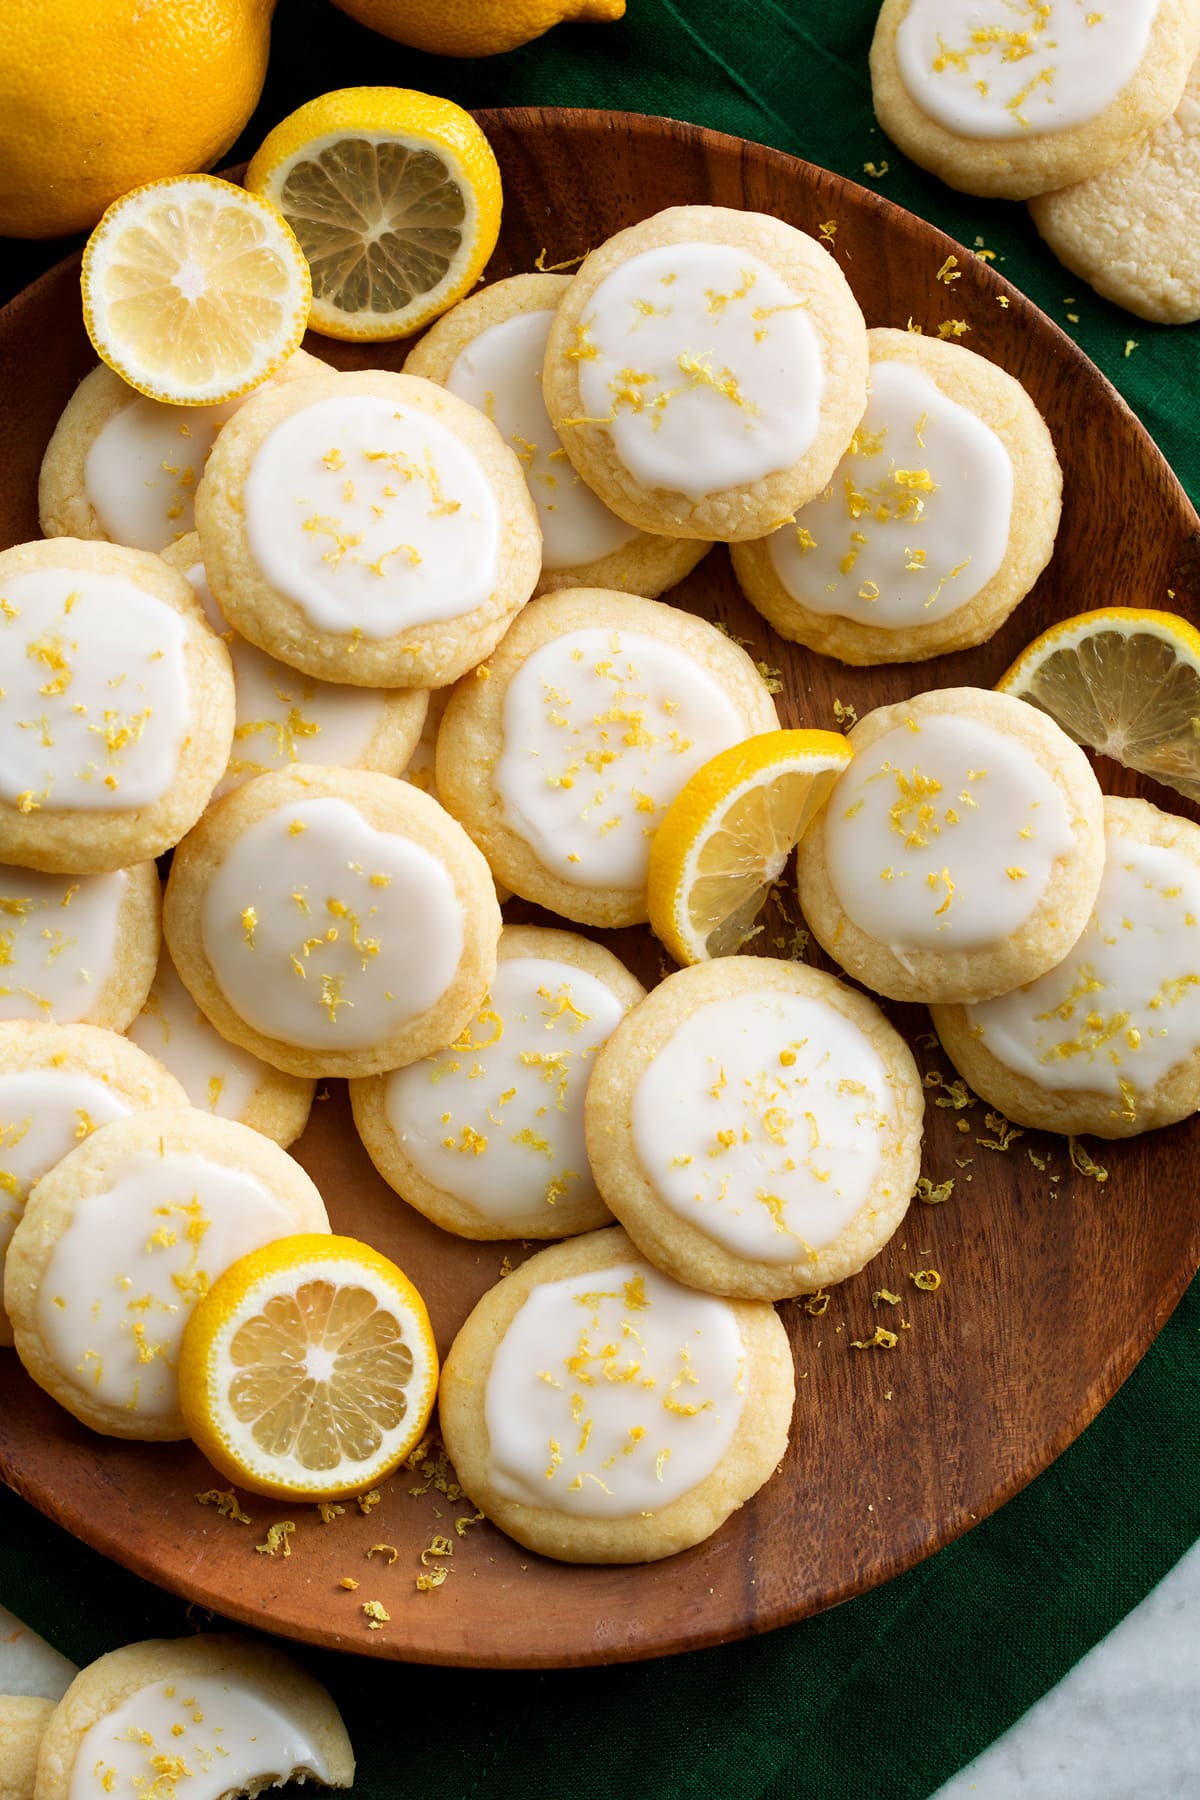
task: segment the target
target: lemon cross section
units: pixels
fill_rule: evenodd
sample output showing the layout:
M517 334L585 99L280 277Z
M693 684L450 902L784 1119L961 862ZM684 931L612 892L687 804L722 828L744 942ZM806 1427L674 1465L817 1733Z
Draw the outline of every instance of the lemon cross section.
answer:
M1146 609L1111 607L1075 616L1049 629L1031 643L997 684L998 689L1030 703L1047 713L1072 739L1168 786L1192 800L1200 800L1200 631L1176 613Z
M425 1304L408 1277L378 1251L352 1238L303 1233L278 1240L234 1262L194 1309L184 1336L179 1362L180 1408L196 1445L223 1476L253 1491L282 1498L335 1499L368 1489L391 1473L422 1438L437 1392L438 1358Z
M796 728L757 735L720 753L695 772L670 805L650 846L648 906L651 927L677 962L691 964L736 952L753 933L755 921L790 854L826 801L836 779L851 761L852 748L841 734Z

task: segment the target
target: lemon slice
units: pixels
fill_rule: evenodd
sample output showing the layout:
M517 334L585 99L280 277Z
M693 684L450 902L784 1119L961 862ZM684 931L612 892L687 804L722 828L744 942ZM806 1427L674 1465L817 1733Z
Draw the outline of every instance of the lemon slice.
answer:
M835 780L851 760L852 748L841 735L818 730L782 730L755 736L717 755L695 772L670 805L653 840L649 859L648 905L651 927L677 962L691 964L736 952L752 933L754 923L791 852L827 798Z
M347 88L323 95L299 108L270 133L246 170L246 187L276 204L293 228L311 267L313 292L311 323L316 330L340 339L390 339L409 335L459 300L476 283L495 245L501 220L500 170L487 139L470 115L448 100L402 88Z
M1034 639L996 686L1048 713L1069 736L1131 769L1149 775L1192 800L1200 800L1200 631L1174 613L1130 608L1107 608L1072 617Z
M85 247L81 277L85 326L101 359L134 388L156 400L179 405L207 405L236 398L269 378L298 346L308 320L310 285L307 266L294 236L275 208L232 184L199 174L153 182L132 190L108 208Z
M369 1488L393 1471L422 1437L436 1396L438 1359L426 1308L417 1290L398 1268L371 1247L350 1238L307 1233L278 1240L234 1262L194 1309L184 1335L179 1364L180 1406L193 1439L220 1474L254 1491L281 1497L337 1498Z

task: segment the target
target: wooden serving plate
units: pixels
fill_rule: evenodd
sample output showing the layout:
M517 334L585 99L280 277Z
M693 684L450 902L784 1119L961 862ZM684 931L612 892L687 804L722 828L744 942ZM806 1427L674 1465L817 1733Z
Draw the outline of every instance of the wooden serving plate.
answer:
M387 1484L379 1506L321 1523L316 1511L243 1497L250 1528L195 1503L214 1477L191 1446L141 1447L90 1435L28 1381L11 1353L0 1353L0 1471L10 1485L74 1534L136 1572L219 1613L305 1641L389 1658L478 1667L539 1668L636 1659L756 1634L846 1599L916 1563L1003 1503L1071 1442L1122 1382L1170 1313L1200 1258L1200 1218L1194 1198L1200 1131L1192 1122L1126 1144L1089 1146L1109 1173L1103 1184L1072 1167L1064 1141L1029 1132L1003 1149L983 1107L929 1106L924 1169L934 1182L957 1181L946 1204L915 1204L893 1243L814 1318L797 1302L781 1307L795 1346L798 1398L791 1446L779 1474L707 1544L648 1567L571 1567L538 1559L483 1523L454 1529L474 1508L406 1470ZM491 278L575 258L619 228L673 203L710 203L771 212L808 231L835 220L832 248L872 325L935 327L950 315L969 322L968 345L1021 379L1049 422L1066 477L1056 556L1033 594L987 647L928 663L856 672L781 642L738 597L723 550L715 550L671 598L726 625L783 675L780 709L786 724L833 725L835 698L862 712L933 686L993 684L1019 649L1052 620L1105 603L1163 605L1197 616L1200 522L1153 443L1111 386L1063 334L986 263L877 195L780 153L672 121L598 113L522 110L481 115L502 166L506 211ZM355 1136L342 1084L331 1084L296 1152L323 1190L335 1228L371 1240L405 1267L426 1296L443 1352L472 1303L524 1249L454 1240L405 1207L377 1177ZM76 258L53 269L0 315L0 542L37 536L36 481L43 448L74 383L94 362L80 322ZM953 1074L933 1046L922 1008L888 1008L926 1069ZM439 1533L454 1543L450 1577L435 1591L416 1591L421 1551ZM317 340L310 347L338 364L400 366L405 345L358 351ZM645 932L611 934L646 981L659 978L660 955ZM1181 812L1193 811L1177 796L1101 764L1101 778ZM272 1521L294 1520L290 1558L255 1553ZM851 1348L881 1323L899 1332L894 1350ZM934 1266L942 1276L938 1292L917 1291L911 1273ZM380 1599L391 1620L370 1631L360 1603ZM785 929L773 921L758 944L778 954ZM961 278L948 287L936 274L955 252ZM900 1306L871 1303L881 1286L903 1297Z

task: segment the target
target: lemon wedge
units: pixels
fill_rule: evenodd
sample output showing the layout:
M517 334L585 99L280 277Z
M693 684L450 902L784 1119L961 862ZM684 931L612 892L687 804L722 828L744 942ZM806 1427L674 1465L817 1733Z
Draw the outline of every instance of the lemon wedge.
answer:
M1070 737L1131 769L1149 775L1192 800L1200 800L1200 631L1175 613L1135 608L1107 608L1075 616L1049 629L1032 642L997 684L999 690L1031 703L1050 715Z
M753 933L754 924L790 854L825 801L833 785L852 757L851 747L841 735L819 730L781 730L755 736L718 754L694 774L671 803L652 842L649 864L648 907L651 927L677 962L691 964L736 952Z
M451 101L403 88L349 88L325 94L296 110L269 134L247 169L246 186L278 207L293 228L312 269L312 327L335 338L378 340L408 336L459 300L476 283L496 244L501 216L501 176L488 140L470 115Z
M278 1240L234 1262L196 1306L185 1331L179 1362L180 1407L194 1441L221 1475L251 1490L283 1498L334 1499L369 1488L390 1474L421 1439L436 1397L438 1357L422 1297L401 1270L372 1248L351 1238L306 1233Z
M81 282L85 326L98 355L131 386L153 399L177 405L209 405L233 399L253 389L278 370L299 344L308 320L310 285L307 264L291 231L274 207L226 181L199 174L152 182L127 193L106 211L84 249Z

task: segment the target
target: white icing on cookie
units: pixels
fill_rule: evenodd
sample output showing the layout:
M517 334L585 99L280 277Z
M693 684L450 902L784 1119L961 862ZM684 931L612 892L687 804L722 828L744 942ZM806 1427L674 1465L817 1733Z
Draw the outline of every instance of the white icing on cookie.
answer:
M1107 859L1097 901L1082 936L1062 963L1034 982L1000 998L966 1008L967 1022L993 1056L1017 1073L1052 1091L1088 1091L1114 1096L1131 1124L1136 1120L1138 1096L1148 1094L1172 1069L1200 1049L1200 874L1193 859L1173 849L1143 843L1111 828L1106 837Z
M645 883L650 841L667 806L694 771L719 751L745 738L748 726L717 680L681 648L636 632L592 628L566 633L536 650L516 672L503 699L503 750L496 767L495 782L509 828L525 839L545 868L581 887L636 889Z
M181 1333L192 1308L229 1264L254 1249L296 1230L294 1218L255 1176L192 1152L170 1149L161 1155L149 1150L125 1156L106 1188L76 1201L73 1218L56 1242L35 1302L39 1329L60 1372L95 1399L143 1418L161 1418L178 1410L176 1371Z
M0 1296L8 1243L24 1209L25 1201L31 1186L95 1128L133 1111L126 1099L96 1077L68 1066L0 1073Z
M0 654L5 672L0 703L0 798L24 812L69 810L123 812L157 802L172 783L191 722L191 702L185 662L186 622L172 607L125 578L83 570L44 567L13 577L0 595Z
M397 832L376 830L347 800L318 798L284 806L249 826L226 853L204 896L201 911L202 940L217 981L229 1005L258 1032L303 1048L357 1050L376 1046L435 1005L455 977L465 941L464 915L450 873L435 855Z
M322 399L279 422L258 451L245 484L246 529L253 558L267 581L298 605L317 630L381 641L420 625L462 616L486 602L498 583L501 518L496 496L483 464L449 428L425 413L376 396L356 395Z
M67 1024L89 1020L96 1008L103 989L113 973L120 911L129 885L125 870L86 876L52 875L2 865L0 869L0 1020L23 1019Z
M894 40L899 71L910 96L925 113L947 129L967 138L1004 140L1057 132L1093 119L1111 103L1137 71L1146 51L1159 0L912 0Z
M635 1150L645 1175L669 1210L734 1254L766 1263L794 1263L832 1242L866 1203L878 1174L885 1140L896 1124L885 1066L867 1037L837 1010L811 997L763 991L709 1002L688 1018L659 1051L634 1090L632 1117Z
M499 1226L544 1205L596 1194L585 1148L583 1121L584 1096L594 1056L624 1014L624 1005L600 980L571 964L537 957L501 959L487 999L465 1032L445 1051L387 1076L384 1105L388 1122L419 1172L437 1187L463 1199Z
M241 404L236 400L213 406L186 407L163 404L130 391L130 401L110 417L100 429L86 453L84 491L109 541L156 553L194 530L193 494L219 429Z
M803 299L765 262L741 247L698 243L657 247L629 259L599 283L568 355L577 359L584 415L607 423L617 455L640 484L683 493L693 499L759 480L800 461L817 433L824 378L820 347Z
M551 571L583 565L613 552L638 534L636 529L612 514L573 469L552 426L542 396L541 377L548 334L555 314L553 309L518 314L481 332L457 357L447 377L446 387L490 417L520 459L537 511L543 538L543 567Z
M153 1795L172 1800L220 1800L221 1796L239 1793L265 1776L276 1776L275 1786L298 1769L325 1783L331 1779L327 1761L301 1721L265 1695L255 1692L240 1673L227 1679L217 1675L189 1676L142 1687L97 1720L80 1739L71 1770L68 1800L91 1800L110 1795L116 1800L147 1800Z
M857 754L835 786L824 815L824 845L831 885L843 910L860 929L900 954L909 949L978 950L1012 936L1039 906L1056 859L1069 853L1075 841L1066 804L1052 777L1020 740L973 720L937 715L897 727Z
M657 1513L711 1475L730 1445L743 1407L744 1347L736 1317L728 1302L688 1290L643 1262L631 1262L535 1287L506 1331L491 1364L485 1399L491 1481L504 1498L581 1517L625 1518Z
M272 1071L250 1053L225 1041L205 1019L180 979L164 947L144 1009L129 1027L126 1035L165 1066L178 1079L192 1105L221 1117L241 1121L249 1102Z
M947 617L971 600L999 570L1007 547L1013 501L1013 464L1001 439L970 410L947 397L927 375L904 362L872 362L868 409L827 489L768 538L772 567L788 594L809 609L885 629L909 628Z

